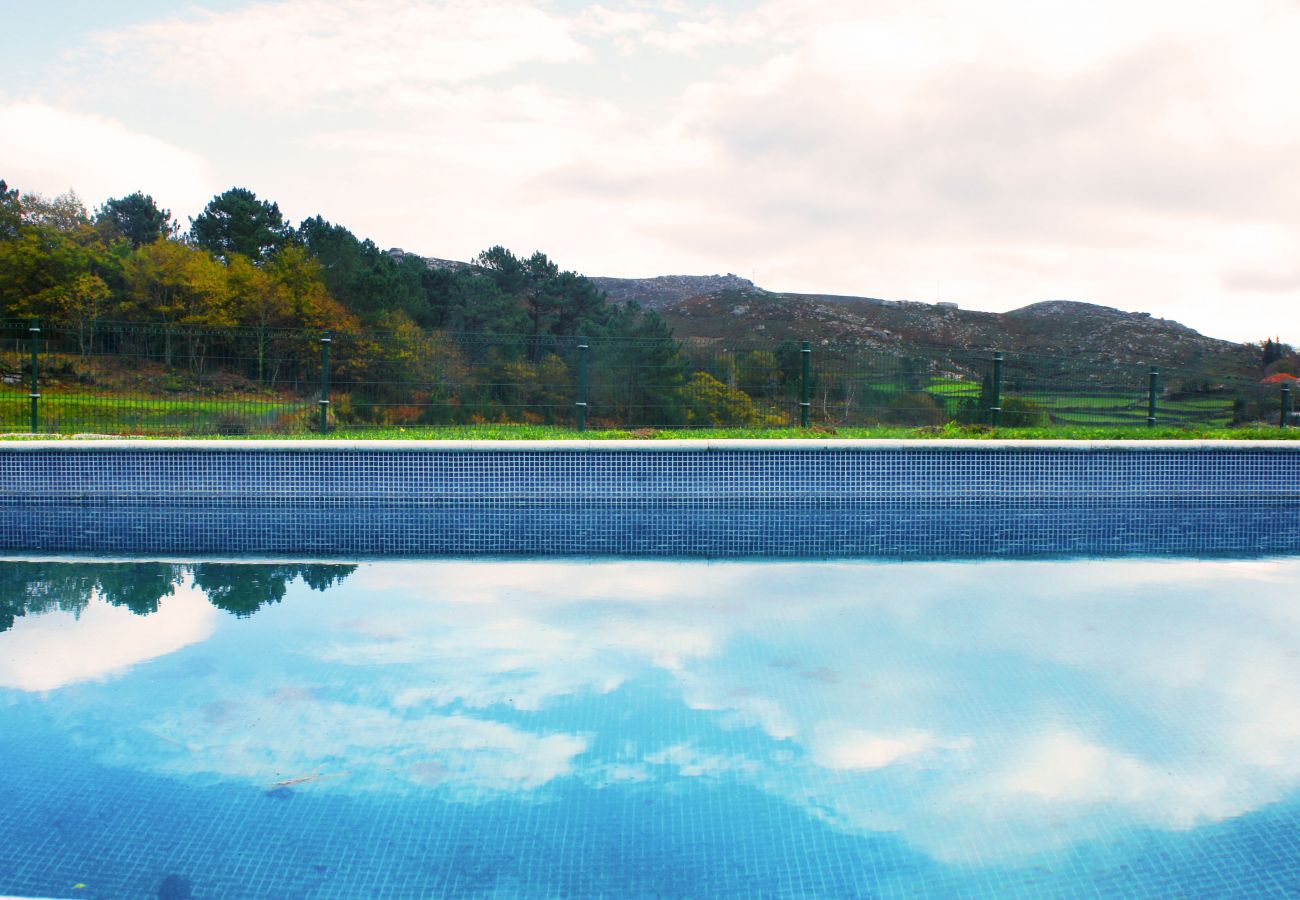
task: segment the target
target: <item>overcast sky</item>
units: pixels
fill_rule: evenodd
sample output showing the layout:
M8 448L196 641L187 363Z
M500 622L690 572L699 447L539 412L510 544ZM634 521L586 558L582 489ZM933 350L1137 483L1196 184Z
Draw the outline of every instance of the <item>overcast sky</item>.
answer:
M600 276L735 272L771 289L954 301L967 308L1005 310L1043 299L1084 300L1173 318L1216 336L1253 341L1274 334L1300 344L1300 4L1293 0L1095 0L1091 3L999 0L973 4L919 0L727 0L721 3L470 0L270 0L179 4L172 0L2 0L7 38L0 60L0 176L21 189L55 193L74 187L91 205L142 188L186 222L214 193L238 184L276 201L293 221L319 213L382 245L462 260L497 242L524 253L540 248L565 267Z

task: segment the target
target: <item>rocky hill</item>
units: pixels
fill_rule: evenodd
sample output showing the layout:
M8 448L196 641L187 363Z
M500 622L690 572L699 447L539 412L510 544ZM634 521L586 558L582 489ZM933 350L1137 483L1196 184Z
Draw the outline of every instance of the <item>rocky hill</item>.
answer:
M772 293L756 290L719 292L690 298L659 309L678 336L732 343L812 340L814 344L842 349L872 350L896 355L943 356L949 351L1002 352L1067 360L1101 356L1114 363L1133 366L1153 364L1234 374L1248 374L1258 367L1259 351L1256 346L1209 338L1177 322L1086 303L1050 300L1003 313L962 310L953 305L872 299Z
M658 276L651 278L628 278L594 277L590 279L615 303L635 302L644 308L658 310L695 297L726 292L753 292L764 293L749 280L733 274L695 276L679 275Z
M1088 303L1058 300L1039 302L1004 313L963 310L952 304L834 295L769 292L737 274L699 276L671 275L648 278L591 277L613 302L634 301L661 314L680 339L735 346L771 345L786 340L811 340L815 345L840 351L876 351L899 356L950 356L954 353L986 353L994 351L1064 362L1092 357L1127 367L1154 365L1257 378L1259 347L1207 337L1175 321ZM469 264L426 257L425 262L433 268L460 268Z

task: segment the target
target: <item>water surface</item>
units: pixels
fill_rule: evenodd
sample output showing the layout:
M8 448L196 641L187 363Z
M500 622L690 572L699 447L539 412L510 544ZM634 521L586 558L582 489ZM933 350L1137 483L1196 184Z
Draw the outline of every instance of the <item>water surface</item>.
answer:
M1300 889L1300 558L1176 562L1155 559L949 562L727 563L648 561L394 561L354 564L2 561L0 569L0 894L91 897L752 896L1289 895Z

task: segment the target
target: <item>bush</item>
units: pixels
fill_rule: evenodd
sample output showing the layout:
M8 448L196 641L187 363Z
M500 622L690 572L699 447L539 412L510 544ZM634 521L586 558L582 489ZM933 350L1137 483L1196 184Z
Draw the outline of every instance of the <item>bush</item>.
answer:
M1003 398L1001 406L1000 423L1001 427L1036 427L1048 424L1048 417L1044 410L1033 400L1017 397Z
M241 435L248 434L251 429L249 420L246 416L238 412L230 410L224 410L217 414L215 423L216 433L222 435Z
M707 373L696 371L686 388L688 409L688 424L697 427L716 427L721 426L748 427L758 424L759 416L751 398L745 392L730 387Z
M948 421L948 416L942 405L933 395L923 392L909 392L895 395L888 401L883 421L891 424L912 425L940 425Z

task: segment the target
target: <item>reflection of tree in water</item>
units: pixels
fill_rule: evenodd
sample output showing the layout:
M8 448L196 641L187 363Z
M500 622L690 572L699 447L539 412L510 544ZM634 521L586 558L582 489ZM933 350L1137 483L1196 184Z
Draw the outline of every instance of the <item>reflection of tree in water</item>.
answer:
M9 629L17 616L43 613L54 610L68 611L79 616L96 593L106 601L117 606L124 606L139 615L155 612L161 599L171 594L183 575L183 566L158 563L65 563L11 562L0 564L0 631Z
M279 602L285 594L288 586L295 578L301 578L306 585L318 591L323 591L339 583L355 570L355 566L333 565L276 565L256 566L244 564L204 563L194 565L192 569L195 586L204 592L211 603L240 617L250 616L263 606Z
M341 582L357 568L350 565L273 565L206 563L190 565L163 563L102 563L0 562L0 632L10 629L17 617L59 610L79 615L96 595L114 606L124 606L139 616L156 612L162 599L171 595L188 574L213 604L240 617L249 616L267 604L281 601L292 581L299 578L309 587L321 592Z

